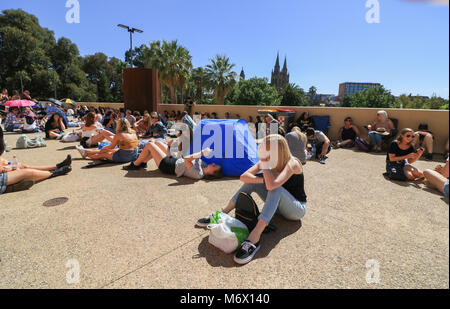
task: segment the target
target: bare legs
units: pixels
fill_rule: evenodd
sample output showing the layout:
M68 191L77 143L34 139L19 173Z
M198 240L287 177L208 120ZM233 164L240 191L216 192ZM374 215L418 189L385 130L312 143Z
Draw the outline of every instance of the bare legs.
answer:
M99 134L92 137L91 136L90 143L93 145L95 145L101 142L105 139L109 141L110 142L112 142L115 136L115 134L111 133L112 132L106 130L102 130Z
M444 187L447 180L444 176L436 171L429 170L425 170L423 173L426 180L428 180L431 185L435 188L437 188L442 194L444 191Z
M152 159L154 159L157 166L159 166L162 160L168 156L169 155L169 151L168 146L160 142L149 142L141 153L137 160L134 163L134 165L138 166L142 164L142 163L146 163Z
M114 153L118 150L114 149L112 150L108 150L107 152L100 150L85 150L86 154L87 157L94 160L98 160L105 159L111 161L113 161L113 157Z
M425 174L416 168L410 165L404 167L404 173L408 180L412 181L418 179L423 179Z
M8 173L8 180L7 185L11 185L27 179L33 180L36 182L44 180L50 178L53 174L49 171L32 169L26 168L28 169L21 169L9 172Z

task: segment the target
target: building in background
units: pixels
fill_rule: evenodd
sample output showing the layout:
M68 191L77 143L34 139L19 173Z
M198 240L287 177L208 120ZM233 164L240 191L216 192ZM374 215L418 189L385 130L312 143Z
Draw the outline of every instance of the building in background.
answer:
M364 83L348 82L344 82L346 83L341 83L339 86L339 97L343 98L346 95L352 95L358 92L368 89L372 87L377 87L382 85L378 83Z
M276 63L271 75L271 85L275 87L275 88L279 90L283 88L288 84L289 84L289 79L290 77L288 73L287 64L287 58L285 58L283 69L280 70L279 52L277 55Z
M245 80L246 76L245 78L245 73L243 67L240 74L240 80Z

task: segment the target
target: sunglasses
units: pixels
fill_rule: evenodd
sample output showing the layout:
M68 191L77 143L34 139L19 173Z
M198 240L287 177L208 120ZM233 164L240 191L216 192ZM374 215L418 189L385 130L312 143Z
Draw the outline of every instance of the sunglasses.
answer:
M406 135L405 134L406 138L411 138L415 136L413 135Z
M158 119L158 117L151 117L151 119Z
M347 120L344 121L346 122L352 122L352 120L351 119L347 119Z

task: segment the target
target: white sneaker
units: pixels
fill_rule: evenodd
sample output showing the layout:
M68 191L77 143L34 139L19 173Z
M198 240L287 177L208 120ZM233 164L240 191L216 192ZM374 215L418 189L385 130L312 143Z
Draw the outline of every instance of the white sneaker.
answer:
M86 151L83 146L79 145L80 146L76 146L76 148L79 152L84 160L85 158L86 160L87 155L86 157Z

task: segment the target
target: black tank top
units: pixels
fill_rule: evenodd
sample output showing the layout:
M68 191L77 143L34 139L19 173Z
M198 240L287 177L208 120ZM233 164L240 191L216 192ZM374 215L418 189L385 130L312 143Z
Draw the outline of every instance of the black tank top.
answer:
M303 173L301 174L294 174L283 186L285 189L299 201L301 202L305 202L307 201L307 197L304 190L304 175Z
M347 128L343 127L342 136L342 140L355 140L356 138L356 132L352 129L354 128L345 129Z

